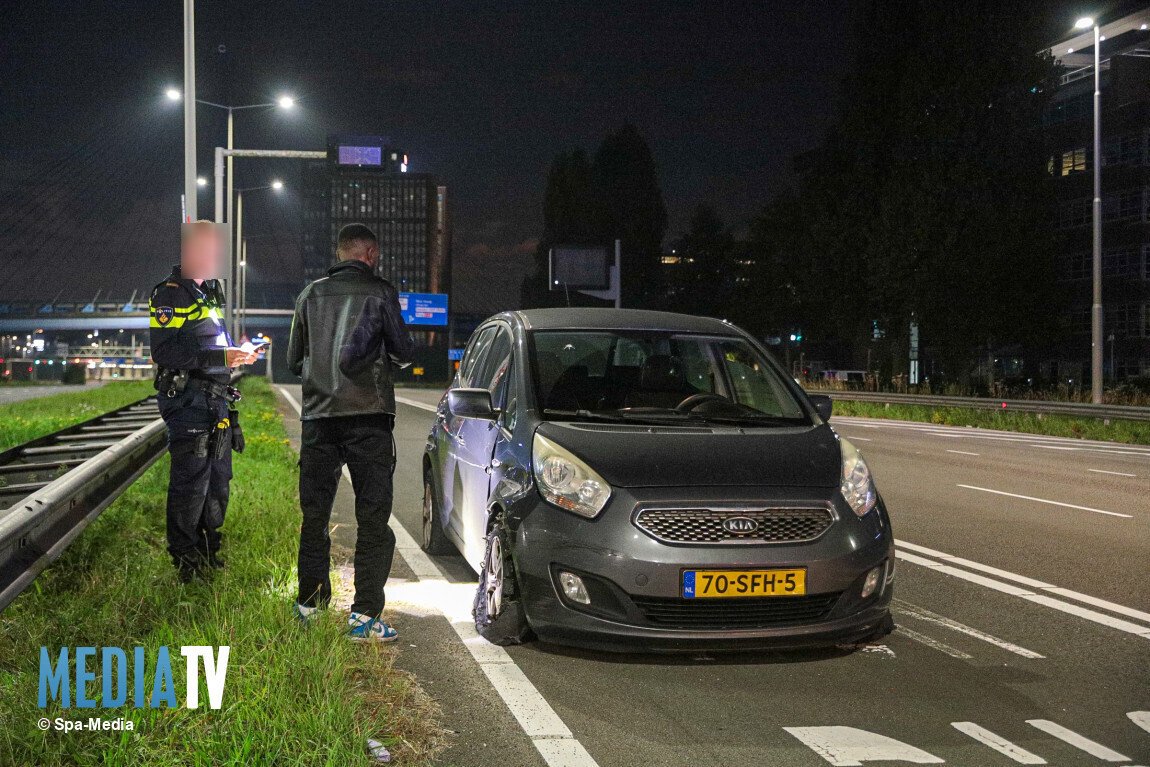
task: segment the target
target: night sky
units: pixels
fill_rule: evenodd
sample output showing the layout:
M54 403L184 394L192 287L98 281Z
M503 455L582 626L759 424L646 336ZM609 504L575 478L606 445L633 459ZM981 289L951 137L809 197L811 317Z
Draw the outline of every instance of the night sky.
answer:
M257 109L237 113L237 147L322 149L327 133L384 134L411 156L411 170L440 175L453 195L457 292L468 293L492 268L509 272L512 302L542 224L541 202L548 165L556 154L577 145L593 151L604 134L628 120L640 128L655 155L670 217L669 237L681 233L698 203L709 203L738 231L788 181L792 154L813 147L834 116L841 83L850 62L853 18L846 2L524 2L277 2L201 0L196 4L198 97L233 104L263 102L288 92L300 100L296 110ZM91 298L97 289L118 299L161 279L175 256L182 176L181 107L162 98L165 87L182 85L181 2L48 2L7 0L0 5L0 275L0 298ZM289 186L283 196L254 192L244 200L253 282L299 280L297 164L239 160L237 186L259 186L278 176ZM224 142L224 113L201 106L198 123L200 175L211 177L211 147ZM200 195L200 214L211 217L211 189Z

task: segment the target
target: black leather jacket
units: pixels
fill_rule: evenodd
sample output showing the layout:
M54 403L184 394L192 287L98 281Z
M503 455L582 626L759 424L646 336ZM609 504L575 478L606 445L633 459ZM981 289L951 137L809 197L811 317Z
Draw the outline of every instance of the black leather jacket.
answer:
M404 367L412 362L413 343L401 316L397 291L389 282L375 275L369 265L357 260L338 262L329 269L326 276L308 285L297 299L287 355L289 368L303 379L302 419L306 419L396 412L391 366Z

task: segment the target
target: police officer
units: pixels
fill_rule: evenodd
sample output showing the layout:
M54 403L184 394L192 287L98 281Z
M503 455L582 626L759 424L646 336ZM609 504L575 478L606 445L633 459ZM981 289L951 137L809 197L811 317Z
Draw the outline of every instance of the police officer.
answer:
M240 399L239 393L229 385L233 367L254 362L257 356L234 346L223 320L223 295L218 282L210 278L217 274L223 245L215 224L206 220L182 225L181 261L165 281L154 287L150 299L150 338L152 359L157 368L155 381L160 412L166 423L171 466L166 510L168 550L184 584L224 565L218 555L231 478L231 449L243 450L243 437L232 404Z

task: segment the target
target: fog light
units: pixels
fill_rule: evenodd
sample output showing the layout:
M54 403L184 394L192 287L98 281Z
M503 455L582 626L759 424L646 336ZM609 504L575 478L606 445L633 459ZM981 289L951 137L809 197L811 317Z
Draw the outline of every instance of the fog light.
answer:
M582 604L589 605L591 600L583 582L579 576L568 572L559 572L559 580L565 596L570 600Z
M867 574L861 593L861 597L865 599L872 595L879 583L884 567L880 566L873 569Z

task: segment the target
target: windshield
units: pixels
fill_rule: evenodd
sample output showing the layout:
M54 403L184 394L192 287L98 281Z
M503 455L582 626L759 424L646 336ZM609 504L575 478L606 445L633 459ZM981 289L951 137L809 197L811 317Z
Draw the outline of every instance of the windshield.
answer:
M674 333L664 331L564 330L533 332L533 375L543 416L552 419L574 418L647 421L692 420L762 424L799 424L808 422L805 412L774 367L748 341L738 337Z

